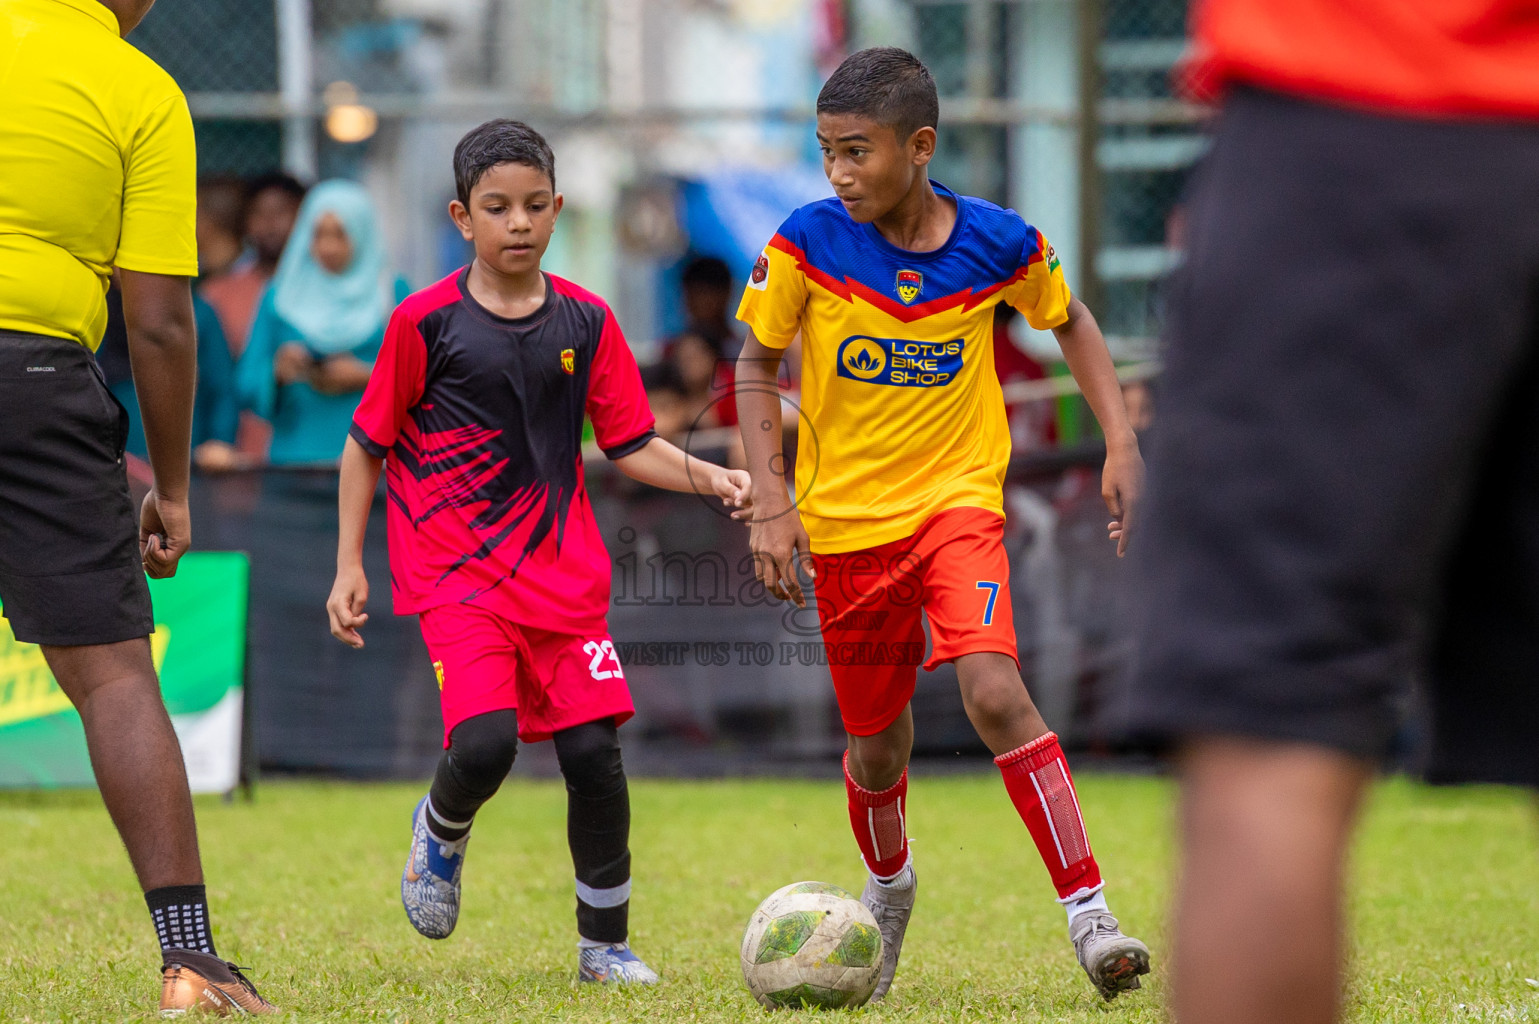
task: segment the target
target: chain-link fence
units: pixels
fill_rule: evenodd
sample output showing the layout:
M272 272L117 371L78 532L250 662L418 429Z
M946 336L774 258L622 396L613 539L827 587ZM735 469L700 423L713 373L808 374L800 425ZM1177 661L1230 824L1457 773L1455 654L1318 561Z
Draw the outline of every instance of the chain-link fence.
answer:
M274 6L271 0L164 0L133 34L130 40L165 68L189 95L196 98L196 123L201 172L250 175L275 169L282 163L282 127L268 99L279 90L278 40Z
M1111 331L1152 338L1159 330L1161 281L1172 266L1180 244L1180 199L1188 170L1202 152L1204 142L1193 111L1172 95L1172 70L1183 52L1187 2L1183 0L1106 0L1097 51L1099 121L1096 138L1096 171L1100 210L1096 272L1100 284L1101 316Z

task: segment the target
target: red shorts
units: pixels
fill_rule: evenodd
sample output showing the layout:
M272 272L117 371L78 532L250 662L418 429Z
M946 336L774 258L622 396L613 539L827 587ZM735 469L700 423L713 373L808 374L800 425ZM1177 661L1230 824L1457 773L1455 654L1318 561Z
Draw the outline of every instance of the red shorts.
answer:
M420 625L440 687L446 749L452 729L464 720L490 711L516 709L520 740L539 742L566 728L612 716L619 725L635 714L630 692L608 633L585 635L555 632L516 623L473 605L449 604L421 612Z
M945 510L929 518L912 536L865 550L812 557L817 572L815 590L821 631L845 729L853 735L872 735L892 724L912 699L919 665L928 670L968 653L995 652L1017 657L1007 558L1003 543L1003 518L994 512L970 507ZM929 619L931 651L927 661L921 612Z

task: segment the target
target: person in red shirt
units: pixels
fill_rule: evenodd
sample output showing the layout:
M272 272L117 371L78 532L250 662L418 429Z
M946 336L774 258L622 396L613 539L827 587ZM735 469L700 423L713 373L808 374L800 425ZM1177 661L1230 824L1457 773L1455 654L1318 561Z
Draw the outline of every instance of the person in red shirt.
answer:
M569 834L576 878L580 981L653 984L658 977L628 946L630 808L616 728L634 714L630 693L606 623L612 571L585 488L581 446L584 418L591 418L599 447L624 473L643 482L746 508L749 476L692 458L656 435L637 366L612 312L601 298L539 268L563 202L554 185L554 157L544 138L523 123L498 118L463 137L453 155L458 195L449 212L477 255L469 266L405 300L394 313L342 454L338 572L328 605L333 635L359 648L369 589L361 561L364 530L383 463L389 499L388 529L394 612L418 615L441 693L446 746L430 790L413 811L410 850L400 888L412 926L429 938L447 938L458 920L461 872L473 816L509 773L519 743L552 739L569 792Z
M1539 240L1539 6L1525 0L1203 0L1195 9L1190 83L1222 101L1211 149L1195 178L1184 263L1171 282L1165 367L1137 553L1137 661L1118 730L1175 751L1180 769L1183 849L1175 921L1174 1011L1179 1024L1328 1024L1339 1014L1343 860L1364 789L1394 740L1411 676L1425 679L1429 709L1431 779L1539 785L1539 590L1539 539L1532 514L1539 492Z
M1044 365L1016 344L1011 335L1011 325L1020 314L1006 303L997 303L994 308L993 353L996 374L1003 388L1014 384L1046 379L1048 375ZM1033 452L1056 446L1057 434L1054 402L1041 400L1012 402L1006 394L1006 414L1009 425L1013 453Z
M305 187L291 175L276 172L253 179L247 187L242 218L245 236L250 248L249 256L224 267L210 268L212 272L200 287L204 297L217 311L234 359L242 354L263 293L273 277L306 193Z

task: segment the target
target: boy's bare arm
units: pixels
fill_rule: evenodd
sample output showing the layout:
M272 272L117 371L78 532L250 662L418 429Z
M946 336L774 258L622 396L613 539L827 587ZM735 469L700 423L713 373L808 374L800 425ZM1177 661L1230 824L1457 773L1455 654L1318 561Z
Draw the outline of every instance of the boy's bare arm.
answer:
M1113 518L1109 526L1109 536L1116 541L1119 558L1125 553L1129 540L1135 507L1143 486L1144 468L1136 436L1129 422L1115 368L1100 329L1089 309L1077 297L1070 300L1068 320L1053 330L1073 377L1087 400L1106 440L1107 454L1102 483L1102 496Z
M741 470L731 470L692 456L660 437L655 437L637 451L613 460L616 467L632 478L652 486L685 493L711 494L721 499L723 504L738 509L745 509L750 501L750 482L748 474ZM740 518L740 513L734 513L733 518Z
M785 460L782 442L782 414L777 380L783 352L763 345L750 331L736 364L736 398L745 456L752 481L753 515L750 537L756 576L776 598L789 599L804 608L805 602L795 564L809 554L809 540L785 486ZM806 567L809 575L815 575L809 562Z
M357 630L369 620L365 610L368 597L368 585L362 562L364 536L383 460L371 456L354 438L348 437L342 455L339 488L339 527L336 577L327 605L332 635L355 648L362 648L365 643Z

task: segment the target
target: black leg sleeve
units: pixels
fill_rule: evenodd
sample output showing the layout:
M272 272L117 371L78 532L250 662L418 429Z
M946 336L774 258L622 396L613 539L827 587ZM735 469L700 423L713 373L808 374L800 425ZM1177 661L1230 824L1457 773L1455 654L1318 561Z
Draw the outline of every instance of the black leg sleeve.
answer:
M499 788L511 769L517 750L517 716L513 709L485 713L462 721L451 731L450 744L440 759L429 794L431 807L429 824L433 834L444 840L453 841L465 835L476 812ZM464 823L456 828L443 822Z
M630 872L629 830L631 813L617 730L611 718L559 731L552 737L568 792L568 838L578 884L577 916L579 935L588 940L621 943L627 939Z

